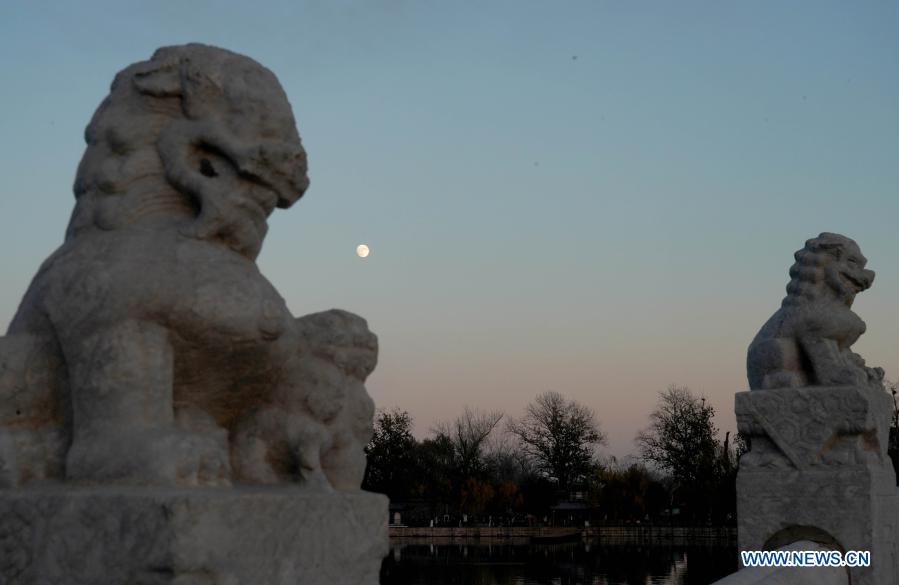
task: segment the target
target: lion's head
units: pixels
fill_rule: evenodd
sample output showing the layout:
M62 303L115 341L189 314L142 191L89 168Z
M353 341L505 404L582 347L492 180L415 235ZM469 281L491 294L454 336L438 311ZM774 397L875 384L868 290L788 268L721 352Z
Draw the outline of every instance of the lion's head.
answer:
M874 272L865 268L867 260L862 254L856 242L842 235L824 232L816 238L807 240L804 248L796 252L794 256L796 261L790 270L791 280L787 286L787 296L783 302L784 306L801 304L814 301L834 301L843 303L850 308L857 294L871 287L875 276Z
M255 259L267 229L266 219L275 207L287 208L300 198L308 186L306 157L287 98L273 73L247 57L210 46L193 44L159 49L149 61L133 64L116 75L109 96L101 104L84 134L88 145L78 170L74 189L77 203L66 237L74 237L88 228L115 229L139 222L176 220L184 224L183 231L198 238L219 241L244 255Z

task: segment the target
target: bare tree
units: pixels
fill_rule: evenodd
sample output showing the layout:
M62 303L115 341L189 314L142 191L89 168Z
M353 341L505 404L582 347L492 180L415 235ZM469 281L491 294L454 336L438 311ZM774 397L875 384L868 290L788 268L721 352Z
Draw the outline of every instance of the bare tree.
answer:
M445 436L453 445L456 460L455 465L457 472L463 477L473 477L484 471L485 465L485 452L488 439L504 415L498 411L483 412L466 406L462 415L451 422L442 422L436 426L435 431L438 436Z
M593 411L573 400L568 400L558 392L550 391L540 395L526 407L525 416L509 423L509 431L519 438L525 451L532 459L540 472L557 482L560 488L565 489L588 473L593 459L595 446L605 443L605 437L600 430Z
M686 387L671 385L666 391L661 392L657 408L650 416L650 426L636 435L636 442L643 459L670 473L675 480L683 484L689 484L705 478L713 472L718 455L717 429L713 423L714 409L703 397L697 397Z

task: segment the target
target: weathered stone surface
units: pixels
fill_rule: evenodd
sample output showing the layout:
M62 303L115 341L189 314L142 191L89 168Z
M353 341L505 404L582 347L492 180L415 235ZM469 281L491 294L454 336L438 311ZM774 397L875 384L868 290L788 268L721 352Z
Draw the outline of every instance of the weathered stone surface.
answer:
M883 369L866 367L864 360L849 349L865 331L865 323L850 309L856 294L869 288L874 281L874 271L864 269L867 261L854 241L839 234L823 233L816 238L808 240L804 248L795 253L795 263L790 270L791 280L781 307L763 326L750 345L747 358L747 372L751 389L765 389L810 386L870 385L878 388L882 387Z
M317 488L357 489L361 482L374 407L362 384L377 361L377 340L360 317L338 310L295 319L276 290L260 273L255 263L274 207L290 207L307 190L306 159L287 98L272 72L246 57L202 44L162 48L151 59L120 71L86 131L87 146L75 183L76 203L64 244L44 263L27 292L5 338L0 338L0 483L13 486L48 480L147 485L227 485L231 483L302 483Z
M849 569L854 583L893 584L892 575L897 563L894 537L897 517L895 476L886 449L889 424L890 400L885 391L865 387L814 387L748 391L736 394L736 411L739 431L751 441L751 450L741 458L737 482L738 543L741 550L769 550L797 540L815 541L840 550L867 550L872 552L872 566Z
M897 565L895 538L897 515L895 477L886 449L889 399L885 393L869 388L843 388L798 388L745 392L737 395L738 430L751 438L751 451L741 459L737 482L738 543L741 550L769 550L799 540L815 541L840 550L869 550L872 555L872 566L849 569L854 584L892 585Z
M887 453L891 400L882 387L883 370L869 367L849 348L865 331L865 323L849 309L856 294L870 287L875 274L864 268L866 261L854 241L839 235L824 233L796 253L786 300L751 343L746 361L751 391L736 394L737 429L750 441L750 451L741 458L737 481L738 544L741 550L771 550L800 541L809 541L840 550L870 550L872 566L847 569L853 585L894 585L899 565L896 547L897 497L894 471Z
M765 471L741 470L738 475L738 545L741 550L770 550L798 540L815 541L838 550L865 550L871 552L872 562L870 567L850 568L853 584L893 585L896 566L896 553L893 535L896 527L896 495L895 478L891 468L873 469L863 466L846 466L837 471L826 468L802 471L793 470Z
M360 491L322 494L291 487L214 488L52 487L6 491L0 498L0 584L11 585L377 585L381 560L387 552L387 497Z
M377 363L378 342L362 318L338 309L295 318L255 264L272 210L293 205L307 189L306 160L288 100L273 73L246 57L202 44L162 48L150 59L120 71L86 131L87 148L75 179L76 202L64 243L39 269L0 345L0 489L0 550L0 585L225 585L376 584L380 560L387 551L387 498L359 491L366 463L363 448L371 437L374 406L363 385Z
M752 449L740 459L741 469L790 468L803 470L818 466L832 466L871 465L877 468L891 465L887 453L891 401L885 391L867 387L813 387L772 390L757 390L738 393L735 398L735 410L739 432L751 440Z

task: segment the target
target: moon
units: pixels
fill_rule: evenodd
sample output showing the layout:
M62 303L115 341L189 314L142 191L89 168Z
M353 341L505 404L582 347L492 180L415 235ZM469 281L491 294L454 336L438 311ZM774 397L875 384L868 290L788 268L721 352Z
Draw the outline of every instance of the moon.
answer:
M369 247L365 244L359 244L356 248L356 252L357 256L361 258L365 258L369 255L370 251Z

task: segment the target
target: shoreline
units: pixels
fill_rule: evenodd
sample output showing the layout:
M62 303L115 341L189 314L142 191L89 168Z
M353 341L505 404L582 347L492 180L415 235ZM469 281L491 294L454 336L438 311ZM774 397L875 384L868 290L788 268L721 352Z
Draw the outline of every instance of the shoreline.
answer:
M426 527L389 526L390 544L508 544L517 545L562 543L579 541L594 544L640 544L737 546L736 527L728 526L706 527L684 526L638 526L594 526L585 528L553 527Z

